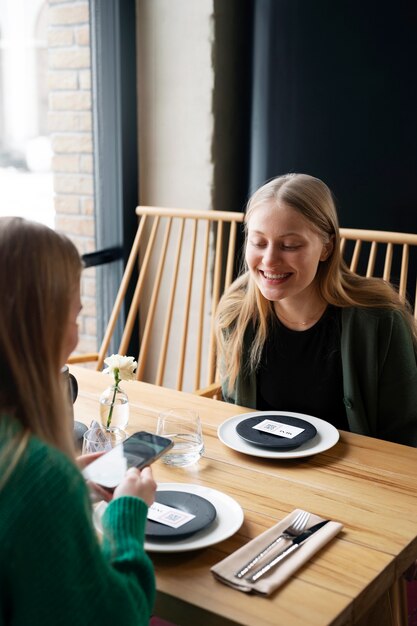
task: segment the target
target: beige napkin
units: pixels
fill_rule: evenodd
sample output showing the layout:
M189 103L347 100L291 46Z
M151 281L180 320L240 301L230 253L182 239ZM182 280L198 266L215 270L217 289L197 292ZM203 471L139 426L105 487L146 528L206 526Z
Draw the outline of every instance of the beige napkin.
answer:
M273 568L255 583L251 583L245 579L237 579L234 574L289 526L300 510L296 509L281 521L212 567L211 571L218 580L238 590L248 593L252 592L264 595L269 595L285 582L299 568L329 541L339 533L343 525L334 521L330 521L312 535L297 549L279 564ZM273 549L260 560L247 575L252 574L258 569L291 545L291 540L283 540ZM311 513L307 527L312 527L324 519Z

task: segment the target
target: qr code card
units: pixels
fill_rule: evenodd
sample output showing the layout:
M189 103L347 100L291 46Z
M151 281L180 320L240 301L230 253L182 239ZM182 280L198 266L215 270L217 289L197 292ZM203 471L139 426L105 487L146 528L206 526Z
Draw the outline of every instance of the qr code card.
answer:
M148 510L147 518L152 521L154 521L174 528L178 528L195 518L195 515L191 514L163 504L161 503L155 502Z

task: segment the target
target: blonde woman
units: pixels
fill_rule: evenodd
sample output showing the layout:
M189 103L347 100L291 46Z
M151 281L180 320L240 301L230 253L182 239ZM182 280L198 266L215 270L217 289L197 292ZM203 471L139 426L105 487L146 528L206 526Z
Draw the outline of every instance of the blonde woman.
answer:
M269 181L254 193L248 204L246 216L245 270L224 295L218 307L217 328L219 363L222 376L224 398L230 402L260 410L286 410L315 415L342 429L410 445L417 445L417 404L416 327L408 306L402 303L393 287L380 279L361 277L351 272L341 258L338 220L331 192L321 180L304 174L288 174Z
M65 237L44 226L18 218L0 218L0 581L0 624L16 626L99 625L135 626L148 624L154 599L155 585L152 565L144 551L144 531L148 506L153 502L155 487L150 468L141 471L131 468L117 488L103 518L104 536L102 547L98 543L92 523L88 492L74 456L73 425L67 405L67 389L63 389L60 371L78 340L77 319L80 309L80 288L81 260L74 245Z

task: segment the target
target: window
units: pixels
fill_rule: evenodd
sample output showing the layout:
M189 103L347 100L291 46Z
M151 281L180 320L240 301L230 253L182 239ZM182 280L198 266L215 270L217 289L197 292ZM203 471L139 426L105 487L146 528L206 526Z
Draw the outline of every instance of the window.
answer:
M54 227L53 186L51 168L51 149L47 128L47 3L41 0L3 0L0 16L0 215L17 215L38 221Z

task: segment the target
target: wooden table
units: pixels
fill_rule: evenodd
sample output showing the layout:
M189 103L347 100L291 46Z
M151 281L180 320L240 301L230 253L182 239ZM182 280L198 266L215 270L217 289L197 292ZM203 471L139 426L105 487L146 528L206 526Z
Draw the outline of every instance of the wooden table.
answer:
M343 432L338 443L326 452L307 458L281 461L256 458L236 452L223 445L217 437L217 426L229 417L249 409L139 382L122 383L130 401L131 414L128 431L155 430L158 411L179 407L195 408L203 421L205 453L199 463L188 468L171 468L158 461L153 465L155 478L161 482L189 482L217 489L233 497L244 508L245 520L240 530L231 538L204 550L174 554L151 554L156 570L158 595L155 613L182 626L230 626L234 624L249 626L297 625L382 624L374 612L370 619L368 611L386 612L387 591L396 592L401 574L417 557L417 449ZM343 523L343 531L273 595L267 598L243 594L216 581L210 572L210 567L281 519L295 508L301 508ZM93 417L98 418L98 397L109 384L108 376L80 367L71 366L79 384L79 396L75 404L75 418L88 424ZM393 623L401 624L401 616L397 615Z

